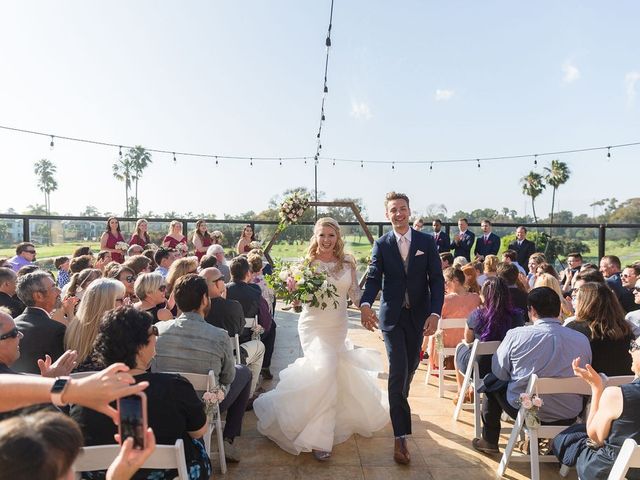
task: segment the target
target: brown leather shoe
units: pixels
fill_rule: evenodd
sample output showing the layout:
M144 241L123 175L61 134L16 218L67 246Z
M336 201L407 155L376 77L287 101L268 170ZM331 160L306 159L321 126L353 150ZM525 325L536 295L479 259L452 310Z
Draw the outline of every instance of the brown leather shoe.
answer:
M406 465L410 464L410 454L407 447L407 442L406 438L396 438L394 448L394 461L399 464Z

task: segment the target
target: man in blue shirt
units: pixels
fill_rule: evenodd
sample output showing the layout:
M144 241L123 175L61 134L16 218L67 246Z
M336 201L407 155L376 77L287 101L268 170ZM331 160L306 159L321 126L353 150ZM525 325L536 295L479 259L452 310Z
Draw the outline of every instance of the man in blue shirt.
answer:
M498 453L498 442L500 431L500 420L503 410L513 418L517 417L519 395L525 392L530 376L534 374L544 378L562 378L573 377L572 361L579 356L583 365L591 362L592 355L589 340L585 335L562 326L558 318L561 306L559 296L549 287L538 287L528 293L528 315L534 326L519 327L509 330L492 359L492 374L503 382L496 382L497 388L487 387L486 398L482 406L482 438L475 438L472 443L475 449L485 453ZM539 414L541 421L546 424L571 424L584 408L581 395L563 394L544 396L544 405Z

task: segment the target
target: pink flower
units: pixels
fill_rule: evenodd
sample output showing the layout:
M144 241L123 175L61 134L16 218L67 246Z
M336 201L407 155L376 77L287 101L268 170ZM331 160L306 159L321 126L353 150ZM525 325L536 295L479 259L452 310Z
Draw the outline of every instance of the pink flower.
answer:
M297 284L294 278L292 277L288 277L287 280L287 289L290 293L296 290Z
M522 405L525 409L530 410L533 405L532 401L528 398L526 398L522 400Z
M543 401L541 397L537 397L537 396L533 398L532 402L534 406L539 408L540 407L543 405Z

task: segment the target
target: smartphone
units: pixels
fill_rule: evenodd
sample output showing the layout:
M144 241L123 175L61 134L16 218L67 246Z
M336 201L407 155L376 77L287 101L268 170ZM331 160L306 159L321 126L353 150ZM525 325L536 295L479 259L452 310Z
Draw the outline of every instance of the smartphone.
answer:
M141 392L136 394L120 398L117 402L117 406L119 415L119 432L121 445L129 436L133 438L135 449L145 449L145 433L147 429L147 399L145 393Z

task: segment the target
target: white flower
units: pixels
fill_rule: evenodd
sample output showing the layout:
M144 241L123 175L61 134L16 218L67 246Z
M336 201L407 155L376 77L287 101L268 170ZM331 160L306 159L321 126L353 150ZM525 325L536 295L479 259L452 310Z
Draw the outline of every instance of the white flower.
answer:
M533 405L532 401L528 398L526 398L522 400L522 405L525 409L530 410Z
M535 396L532 401L533 405L534 406L539 408L543 405L543 401L541 397Z
M286 281L289 275L289 273L288 271L283 269L283 270L280 271L279 275L279 279L282 281Z
M305 282L305 278L301 278L297 283L299 285L303 285Z

